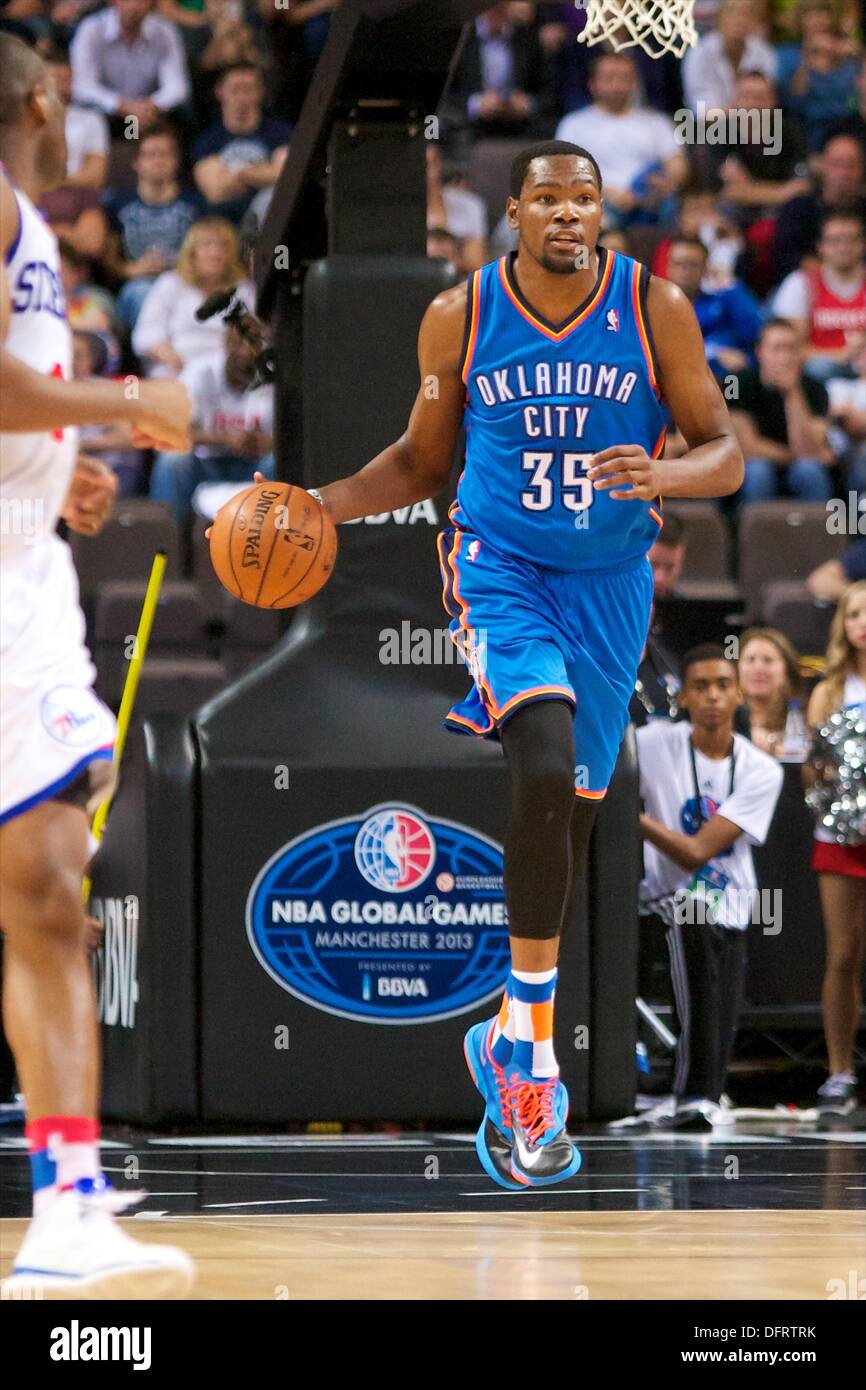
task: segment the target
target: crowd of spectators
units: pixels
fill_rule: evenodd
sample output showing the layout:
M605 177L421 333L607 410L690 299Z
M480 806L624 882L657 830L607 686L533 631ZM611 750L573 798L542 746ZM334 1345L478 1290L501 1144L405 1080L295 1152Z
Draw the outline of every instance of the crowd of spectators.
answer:
M636 256L679 285L695 306L711 367L725 390L748 461L745 486L729 508L732 522L750 500L789 495L814 501L863 487L866 480L866 233L866 71L857 4L836 0L698 0L694 12L701 38L683 60L578 43L586 12L566 0L499 0L472 24L438 113L439 128L427 151L428 251L464 273L513 248L513 233L474 181L488 140L521 142L555 136L590 148L604 175L605 244ZM89 350L95 369L178 376L192 359L221 348L219 321L199 325L194 313L209 292L240 281L246 298L252 293L241 263L240 225L250 213L261 222L290 145L293 127L337 0L108 0L4 0L0 23L26 37L46 56L67 109L67 181L45 199L42 211L61 239L72 327L99 340ZM124 481L126 490L148 491L152 461L141 456ZM671 430L669 451L685 447Z

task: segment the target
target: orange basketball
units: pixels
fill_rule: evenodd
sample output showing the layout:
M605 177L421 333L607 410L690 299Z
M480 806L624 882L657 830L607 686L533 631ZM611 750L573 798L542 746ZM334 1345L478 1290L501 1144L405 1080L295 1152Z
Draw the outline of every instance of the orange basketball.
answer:
M336 529L322 506L302 488L279 482L256 483L229 500L216 515L210 535L210 555L217 576L228 591L248 604L262 608L289 608L303 603L321 589L333 570L337 549Z

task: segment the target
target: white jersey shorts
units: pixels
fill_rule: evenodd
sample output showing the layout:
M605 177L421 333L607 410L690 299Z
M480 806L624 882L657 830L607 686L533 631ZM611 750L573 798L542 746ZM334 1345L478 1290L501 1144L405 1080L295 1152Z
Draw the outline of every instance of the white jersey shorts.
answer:
M0 562L0 826L70 787L95 763L111 760L116 729L114 717L91 689L95 673L85 642L85 624L78 600L78 584L69 546L54 534L4 556Z

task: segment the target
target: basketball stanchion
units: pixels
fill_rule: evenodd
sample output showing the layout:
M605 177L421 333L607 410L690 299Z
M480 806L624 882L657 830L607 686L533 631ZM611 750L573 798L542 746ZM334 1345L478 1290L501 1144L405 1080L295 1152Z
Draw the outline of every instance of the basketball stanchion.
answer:
M142 667L146 654L155 613L164 577L167 561L165 550L158 550L154 557L135 638L132 656L129 661L117 722L117 735L112 759L115 773L121 762ZM99 805L93 818L92 833L97 842L101 842L114 791L117 784L116 775L109 793ZM89 899L91 887L90 874L85 874L82 885L83 900L86 906Z

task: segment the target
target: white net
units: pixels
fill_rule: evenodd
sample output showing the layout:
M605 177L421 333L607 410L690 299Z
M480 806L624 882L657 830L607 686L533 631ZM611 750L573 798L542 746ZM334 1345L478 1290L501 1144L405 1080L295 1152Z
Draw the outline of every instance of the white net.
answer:
M587 22L578 39L590 46L607 40L616 51L639 44L651 57L658 58L669 52L680 59L687 48L696 45L698 38L693 19L694 0L586 0Z

